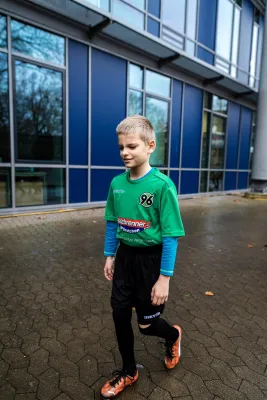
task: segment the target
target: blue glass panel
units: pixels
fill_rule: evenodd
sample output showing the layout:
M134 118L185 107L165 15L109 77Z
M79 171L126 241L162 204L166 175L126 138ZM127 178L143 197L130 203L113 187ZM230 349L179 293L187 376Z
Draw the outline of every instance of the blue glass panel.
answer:
M116 127L126 116L126 93L127 71L127 61L98 50L92 49L92 116L91 161L92 165L115 166L122 166L122 161L119 154L116 133Z
M199 9L199 19L198 38L199 42L212 50L215 50L216 21L217 5L217 0L200 0ZM198 58L202 59L202 60L212 64L214 63L214 56L202 48L198 47Z
M250 142L252 125L252 117L253 115L252 110L244 107L242 109L241 119L240 140L240 144L239 165L239 169L249 169Z
M237 181L236 183L237 177L237 173L235 172L231 172L227 171L229 172L225 172L225 182L224 189L225 191L232 190L236 190Z
M29 25L26 25L20 22L15 20L11 20L12 48L13 51L19 52L41 60L50 62L56 64L65 64L65 39L61 37L48 32Z
M252 31L253 27L254 15L254 6L250 0L243 0L242 5L241 22L240 33L239 54L238 63L239 67L248 72L249 72L251 51ZM238 79L244 83L248 85L248 76L245 72L238 70Z
M179 171L172 171L171 169L170 173L170 177L174 183L176 187L178 193L179 181Z
M191 194L198 193L199 177L199 171L182 171L181 174L181 181L180 194Z
M155 36L159 37L160 35L160 26L159 22L158 22L153 19L149 17L148 16L148 20L147 31Z
M86 169L70 169L69 172L69 202L72 203L79 203L88 202L88 170Z
M240 105L230 102L228 104L228 114L227 137L227 141L226 164L226 169L237 169L238 155L239 132L240 118Z
M124 172L124 170L103 170L92 169L91 172L91 202L102 201L106 201L110 184L113 178L118 175Z
M69 163L73 165L88 165L88 46L69 40Z
M172 106L172 119L171 144L170 165L173 169L179 167L180 157L180 147L181 125L181 117L182 95L182 82L175 80L173 80Z
M238 189L247 189L248 187L248 173L246 172L239 172L238 177Z
M4 48L7 47L7 24L6 17L1 15L0 16L0 47Z
M148 12L153 15L159 18L160 18L160 14L161 2L160 0L148 0Z
M202 118L203 96L203 91L199 89L189 85L185 85L184 102L184 122L183 126L182 159L182 168L199 168L200 158L201 135L202 127Z

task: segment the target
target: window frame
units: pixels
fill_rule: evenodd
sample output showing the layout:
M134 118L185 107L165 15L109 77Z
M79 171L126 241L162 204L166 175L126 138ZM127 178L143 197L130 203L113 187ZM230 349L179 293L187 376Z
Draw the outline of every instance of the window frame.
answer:
M15 164L21 163L26 164L59 165L66 166L67 153L66 142L67 144L66 133L67 124L66 117L67 113L66 106L67 108L66 99L66 70L59 67L51 67L51 65L35 60L30 59L21 55L13 54L13 52L11 56L12 58L12 85L13 107L14 119L13 117L14 141L14 160ZM53 70L62 73L62 141L63 157L61 161L49 160L30 160L20 159L18 156L18 146L17 127L16 104L16 77L15 70L16 72L15 61L20 61L29 64L35 65L35 66Z

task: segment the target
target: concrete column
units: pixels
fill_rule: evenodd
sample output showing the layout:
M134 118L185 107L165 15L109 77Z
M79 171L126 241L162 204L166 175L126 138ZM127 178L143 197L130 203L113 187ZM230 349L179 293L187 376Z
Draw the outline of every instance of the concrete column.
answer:
M259 90L259 97L257 110L256 127L256 134L252 168L252 191L258 192L267 193L267 24L267 7L266 5L265 14L265 27L264 31L262 60L260 81Z

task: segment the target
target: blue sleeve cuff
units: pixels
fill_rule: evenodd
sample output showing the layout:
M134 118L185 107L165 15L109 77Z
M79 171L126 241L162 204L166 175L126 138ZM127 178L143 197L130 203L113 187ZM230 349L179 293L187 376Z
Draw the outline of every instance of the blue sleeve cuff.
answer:
M177 250L178 248L178 238L176 237L164 237L163 240L163 249L161 261L160 274L167 276L173 276Z
M117 229L118 225L117 222L106 221L106 231L104 249L104 256L115 256L118 246L119 242L117 238L116 237L117 233Z

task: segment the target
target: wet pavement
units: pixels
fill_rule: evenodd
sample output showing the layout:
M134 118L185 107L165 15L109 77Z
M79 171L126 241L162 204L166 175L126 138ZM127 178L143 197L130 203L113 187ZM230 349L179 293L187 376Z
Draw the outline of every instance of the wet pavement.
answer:
M143 337L139 332L134 315L133 323L136 334L135 351L140 370L140 380L121 394L117 399L184 400L238 400L247 399L256 400L267 399L267 201L247 200L240 197L226 196L180 201L181 209L187 236L180 240L175 276L171 282L170 299L167 304L165 315L169 322L181 324L183 331L182 356L180 363L173 371L167 372L163 364L164 349L160 339ZM103 254L104 224L101 210L83 211L0 219L0 400L70 400L82 400L99 399L99 389L113 371L120 366L109 302L110 284L103 276L104 259ZM205 291L212 291L215 296L206 296Z

